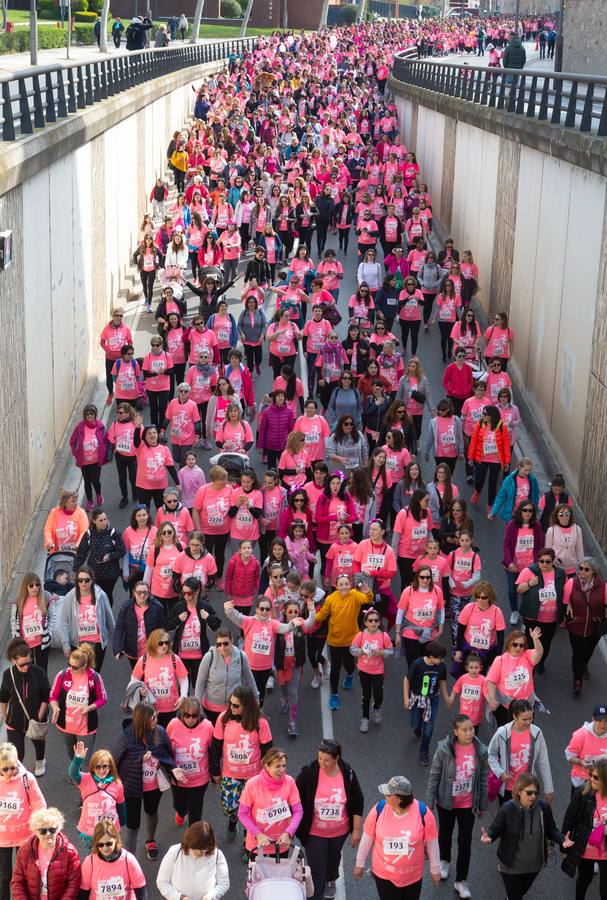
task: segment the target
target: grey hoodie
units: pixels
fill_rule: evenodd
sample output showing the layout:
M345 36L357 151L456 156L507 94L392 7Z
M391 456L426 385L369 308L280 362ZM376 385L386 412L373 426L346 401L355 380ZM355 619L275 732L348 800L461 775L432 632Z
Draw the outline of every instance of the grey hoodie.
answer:
M244 652L236 647L232 649L229 666L227 666L216 647L211 647L202 658L194 690L194 696L203 704L205 696L210 703L227 707L229 698L235 687L241 684L250 687L258 699L259 693L251 671L249 662Z
M71 647L77 647L84 641L79 638L78 627L78 612L79 606L76 596L76 591L74 587L64 598L59 625L63 650L70 651ZM100 639L100 644L103 649L107 646L110 633L115 624L111 607L107 595L99 586L94 585L96 617Z
M546 742L540 728L531 723L530 729L531 739L529 771L541 779L542 786L545 794L552 794L554 790ZM511 722L498 728L491 740L489 746L489 764L493 772L498 778L509 769L511 742L511 735L514 724ZM503 794L505 788L503 783L499 792Z

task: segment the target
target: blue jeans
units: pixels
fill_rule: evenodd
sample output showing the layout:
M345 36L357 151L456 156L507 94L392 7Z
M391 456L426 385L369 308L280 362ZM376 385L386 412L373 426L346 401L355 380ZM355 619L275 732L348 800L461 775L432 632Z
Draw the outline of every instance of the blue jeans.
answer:
M508 597L511 611L518 611L518 596L516 588L516 581L519 576L518 572L514 573L506 570L507 581L508 585Z
M429 748L433 733L434 724L438 710L439 699L439 695L437 694L430 699L431 714L429 720L424 722L422 719L422 710L416 705L411 710L411 726L413 730L421 730L420 755L428 753Z

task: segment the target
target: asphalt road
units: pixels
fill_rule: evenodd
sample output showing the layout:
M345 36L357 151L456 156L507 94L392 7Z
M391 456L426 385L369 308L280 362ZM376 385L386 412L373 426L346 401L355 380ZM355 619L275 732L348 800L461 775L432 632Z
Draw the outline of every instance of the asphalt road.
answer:
M349 695L342 691L342 708L334 714L320 708L324 692L310 688L311 672L306 662L298 714L299 737L291 741L286 734L287 718L279 715L277 692L268 695L264 712L269 716L275 744L289 749L288 771L295 776L302 765L312 759L323 732L323 715L329 726L344 748L344 757L354 766L364 790L366 812L378 800L377 785L395 774L404 774L412 781L416 794L423 799L428 771L417 764L417 744L402 706L402 682L405 660L393 659L387 662L383 723L364 735L359 732L360 712L360 689L357 679ZM556 786L555 813L560 822L569 796L569 778L563 752L572 731L588 718L594 704L605 701L606 690L604 660L598 652L590 665L591 681L584 684L582 699L574 700L571 695L570 657L567 636L560 631L555 639L546 674L537 677L537 690L552 715L540 715L536 722L545 731ZM51 733L47 748L48 770L40 782L48 803L59 806L66 814L68 835L76 840L78 792L66 783L67 761L63 743L56 733ZM503 523L486 521L482 505L471 513L475 521L475 536L481 550L484 577L488 577L497 589L503 611L507 612L506 580L500 563ZM126 660L116 662L108 652L102 672L111 699L101 713L96 748L107 746L120 726L121 715L119 704L130 673ZM218 788L211 784L205 800L204 815L214 826L228 861L232 885L229 897L242 897L247 869L240 860L240 841L230 845L225 839L225 821L219 809ZM470 879L473 896L503 896L503 885L496 871L495 849L480 846L478 827L475 833ZM442 363L437 329L421 336L418 351L430 380L435 400L441 397ZM552 891L563 897L573 897L573 886L555 865L541 874L530 896L547 898ZM103 489L112 525L121 529L127 526L130 510L118 510L119 494L115 469L109 466L103 474ZM348 846L344 853L345 895L362 900L376 897L375 886L369 876L356 883L351 876L355 854ZM161 856L169 845L178 841L181 830L176 827L169 794L161 800L158 838ZM136 355L141 355L155 329L152 316L139 313L144 304L140 301L136 314L129 303L126 321L136 327ZM356 244L344 261L346 273L340 296L342 312L355 286ZM154 881L158 865L147 861L141 834L138 856L149 880L149 897L159 897ZM453 897L452 880L435 887L427 876L421 897ZM448 731L451 714L441 707L430 752ZM265 362L260 376L254 380L257 397L271 387L271 371ZM465 482L463 464L459 461L454 480L467 500L472 492ZM52 677L62 664L59 652L53 653L49 673ZM210 600L221 613L225 595L214 592ZM121 588L116 591L115 607L119 607L124 598ZM234 295L231 311L238 312L242 302ZM255 452L251 458L260 472L264 469ZM424 464L424 474L431 479L433 464ZM204 465L210 454L198 450L200 462ZM34 770L30 747L25 762ZM588 897L598 897L598 887L595 883ZM190 313L195 309L195 296L189 299ZM330 237L329 246L336 245L336 237ZM422 448L428 423L425 418ZM488 741L490 736L486 730L482 736Z

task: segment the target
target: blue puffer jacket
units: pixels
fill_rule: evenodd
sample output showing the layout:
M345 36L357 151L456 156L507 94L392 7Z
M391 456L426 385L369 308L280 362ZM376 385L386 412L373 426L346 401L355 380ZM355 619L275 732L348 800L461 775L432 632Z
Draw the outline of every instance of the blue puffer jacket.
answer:
M505 522L509 522L513 515L516 496L516 479L519 474L518 469L509 474L503 481L492 508L492 515L501 517ZM528 499L537 507L540 497L540 492L537 479L533 473L528 476L530 487L530 495Z
M166 774L170 777L170 770L176 766L170 743L164 728L157 726L157 742L152 741L152 734L148 734L148 746L144 745L134 733L132 719L128 718L122 721L122 731L113 742L110 751L116 763L119 775L123 783L126 797L142 798L143 794L143 783L142 779L143 759L144 754L149 750L162 766Z
M121 608L118 614L114 630L112 643L113 655L123 653L132 658L137 658L137 619L135 611L135 603L134 599L129 599ZM147 637L155 629L165 627L165 614L161 603L151 596L143 616L145 632Z

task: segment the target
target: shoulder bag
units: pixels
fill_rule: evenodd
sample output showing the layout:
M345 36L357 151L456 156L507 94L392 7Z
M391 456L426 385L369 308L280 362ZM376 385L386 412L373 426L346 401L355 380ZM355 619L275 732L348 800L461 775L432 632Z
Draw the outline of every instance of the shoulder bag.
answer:
M32 740L45 740L47 736L49 727L48 719L46 722L40 722L34 719L30 716L18 690L16 687L12 666L10 672L15 693L22 708L24 714L28 722L28 726L24 735Z

